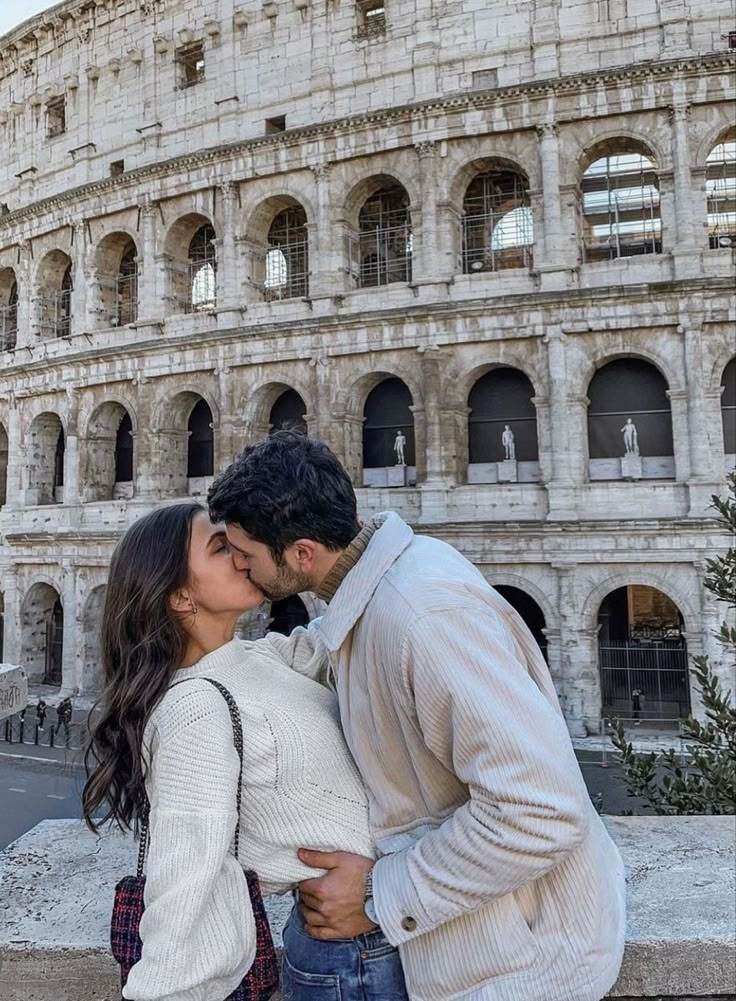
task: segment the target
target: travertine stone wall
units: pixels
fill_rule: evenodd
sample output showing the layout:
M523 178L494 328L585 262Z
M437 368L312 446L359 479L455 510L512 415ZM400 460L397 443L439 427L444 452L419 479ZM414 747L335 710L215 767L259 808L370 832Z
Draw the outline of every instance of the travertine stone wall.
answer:
M188 419L195 401L205 399L212 414L216 470L269 429L270 410L285 388L298 391L309 428L332 446L353 475L363 512L394 507L420 531L436 533L461 549L494 583L514 585L533 597L545 615L550 663L572 731L596 730L599 713L597 610L610 590L629 583L656 586L678 604L691 653L710 652L727 675L711 631L723 613L703 591L705 560L728 545L708 507L735 458L724 453L720 380L735 352L731 249L708 246L705 157L735 127L731 3L628 0L522 4L386 3L386 34L359 39L357 6L347 0L268 4L227 0L72 3L54 7L0 40L0 203L1 291L17 281L17 348L0 353L0 558L7 660L40 659L33 609L39 584L53 589L63 604L63 691L95 688L96 632L106 565L119 532L155 503L207 491L208 477L187 479ZM659 480L590 479L586 396L593 374L607 362L627 355L650 362L666 379L673 424L674 474ZM662 253L586 263L582 249L581 177L596 155L645 148L656 163L662 222ZM518 368L532 382L539 446L539 482L468 482L468 394L478 379L498 365ZM465 190L483 162L515 167L528 181L535 239L531 267L462 274L460 217ZM365 400L385 377L400 377L412 393L417 486L363 489L362 436ZM412 281L359 289L353 259L361 205L385 177L402 184L409 198L412 235ZM308 295L269 302L262 286L267 232L277 212L294 203L306 212L309 247ZM189 241L203 223L215 229L216 304L203 312L182 310ZM115 321L110 281L130 240L136 249L137 316L132 324ZM124 412L131 418L135 468L132 484L114 485L114 439ZM177 52L199 41L203 45L204 79L188 88L177 84ZM68 337L48 333L66 281L70 281ZM66 97L66 131L47 139L48 101ZM54 448L64 429L64 486L53 491ZM267 134L266 120L283 115L287 131Z

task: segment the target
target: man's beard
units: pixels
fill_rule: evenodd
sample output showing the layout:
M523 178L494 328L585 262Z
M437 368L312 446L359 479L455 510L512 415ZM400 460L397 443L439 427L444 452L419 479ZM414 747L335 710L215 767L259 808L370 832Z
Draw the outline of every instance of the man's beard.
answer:
M312 582L307 575L293 570L285 563L278 567L276 574L267 581L261 582L251 577L252 582L256 585L271 602L278 601L302 592L311 590L313 586Z

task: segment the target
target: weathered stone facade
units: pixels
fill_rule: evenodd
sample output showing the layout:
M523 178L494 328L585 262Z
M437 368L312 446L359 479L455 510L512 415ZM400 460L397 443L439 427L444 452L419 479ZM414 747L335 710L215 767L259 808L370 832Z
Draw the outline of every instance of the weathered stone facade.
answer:
M690 653L721 654L712 634L722 612L702 589L706 559L727 546L708 506L734 462L728 375L736 353L729 210L718 205L713 150L730 150L735 136L733 4L724 0L630 0L368 4L351 0L68 2L30 20L0 41L0 281L0 490L6 490L0 528L5 660L24 664L37 682L58 663L64 692L95 689L97 626L108 558L121 529L158 501L205 492L211 476L247 443L267 433L288 390L311 432L329 442L354 476L363 512L393 507L420 529L444 537L476 563L493 583L518 588L543 612L550 663L572 731L597 730L601 706L598 641L600 603L618 587L648 584L678 605ZM596 373L623 357L659 374L672 447L643 457L643 471L631 473L617 453L591 450L590 386ZM511 369L528 381L529 452L510 468L491 454L499 409L488 418L492 433L473 427L468 399L481 379ZM399 475L388 459L365 469L364 454L394 432L369 424L369 397L388 380L403 382L413 451ZM468 191L483 176L501 192L473 231ZM612 193L622 156L642 172L632 223L630 197ZM643 242L624 246L637 226Z

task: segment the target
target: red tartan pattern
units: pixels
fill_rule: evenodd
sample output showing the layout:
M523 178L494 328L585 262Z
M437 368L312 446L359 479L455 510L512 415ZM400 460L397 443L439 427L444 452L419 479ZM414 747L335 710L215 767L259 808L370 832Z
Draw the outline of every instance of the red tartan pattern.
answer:
M252 872L245 872L256 926L256 956L253 964L240 985L224 1001L269 1001L279 986L278 962L264 903L256 874ZM144 908L145 877L128 876L122 879L116 887L111 926L111 947L113 955L121 968L121 986L125 985L131 968L141 959L142 947L139 930Z

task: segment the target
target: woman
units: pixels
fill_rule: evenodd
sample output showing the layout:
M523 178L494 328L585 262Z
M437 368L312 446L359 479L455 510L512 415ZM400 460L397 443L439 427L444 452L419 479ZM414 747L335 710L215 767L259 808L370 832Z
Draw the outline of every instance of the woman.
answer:
M301 880L321 873L302 864L296 854L300 847L347 851L374 858L364 789L342 737L334 694L315 680L327 665L304 629L289 638L275 635L250 643L232 639L238 617L261 604L264 595L234 566L222 527L213 525L200 505L183 503L157 509L134 524L119 543L112 560L102 626L102 658L106 681L102 713L88 752L89 777L83 795L84 816L93 831L110 819L126 829L138 823L150 803L150 846L146 870L146 909L141 923L142 959L132 969L122 996L139 1001L224 1001L253 963L255 927L243 868L257 871L264 894L289 892ZM282 987L284 1001L407 1001L399 956L378 930L353 940L318 942L307 935L297 908L285 929ZM230 851L236 824L236 795L240 769L227 704L206 678L216 680L233 694L242 718L244 742L243 790L239 862Z

